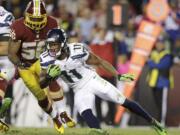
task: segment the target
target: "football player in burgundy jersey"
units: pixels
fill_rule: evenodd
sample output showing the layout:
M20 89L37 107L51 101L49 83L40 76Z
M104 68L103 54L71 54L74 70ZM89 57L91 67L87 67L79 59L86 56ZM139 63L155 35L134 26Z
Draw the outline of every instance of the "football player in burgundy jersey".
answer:
M47 33L50 29L59 27L56 20L50 16L47 16L45 7L44 3L40 0L33 0L29 2L25 11L25 17L19 19L14 22L11 26L11 38L9 50L9 58L18 68L19 74L22 79L26 85L33 94L37 99L39 104L44 111L51 115L54 121L55 127L62 134L64 131L61 121L59 121L59 117L68 127L75 127L75 122L68 116L66 112L62 111L62 105L61 101L63 97L63 92L57 82L53 81L49 86L49 94L52 99L54 104L59 108L57 114L53 109L51 104L48 99L46 94L42 88L41 90L39 83L39 79L40 67L39 62L37 62L40 55L45 49L45 40Z

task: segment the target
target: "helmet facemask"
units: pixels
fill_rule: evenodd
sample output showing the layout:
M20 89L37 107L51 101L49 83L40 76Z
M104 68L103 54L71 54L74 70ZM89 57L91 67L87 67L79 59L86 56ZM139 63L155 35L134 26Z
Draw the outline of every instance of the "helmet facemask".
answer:
M41 30L42 29L46 26L47 22L47 15L46 14L39 16L34 16L28 13L25 13L25 25L31 29L37 31Z
M35 31L38 31L42 29L46 26L47 22L47 16L45 7L44 3L40 0L34 0L30 2L27 7L25 13L25 20L24 22L26 26Z
M53 29L52 29L48 32L47 37L46 43L47 49L50 55L54 57L59 57L66 48L67 44L66 45L67 37L65 31L62 29L55 28ZM53 49L54 47L54 49L58 48L60 49L56 49L59 51L52 50L52 46L54 45Z
M46 42L47 46L46 44L48 52L50 56L58 58L56 57L59 57L62 53L62 51L65 45L65 43L59 43L61 42L52 41L55 39L51 38L53 39L49 38L49 40L48 38Z

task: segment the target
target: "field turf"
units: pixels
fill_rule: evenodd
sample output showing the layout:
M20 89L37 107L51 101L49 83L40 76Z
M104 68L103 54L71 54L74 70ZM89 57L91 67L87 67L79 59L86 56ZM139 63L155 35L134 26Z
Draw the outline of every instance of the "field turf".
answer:
M1 133L0 131L0 135L58 135L58 133L52 128L12 128L6 133ZM109 135L157 135L155 131L154 130L149 128L144 128L134 127L132 128L127 128L123 129L117 128L113 128L105 129L108 131ZM65 129L65 134L63 135L88 135L88 132L91 130L87 128L74 128L72 129ZM180 135L180 128L170 128L172 129L168 129L168 135Z

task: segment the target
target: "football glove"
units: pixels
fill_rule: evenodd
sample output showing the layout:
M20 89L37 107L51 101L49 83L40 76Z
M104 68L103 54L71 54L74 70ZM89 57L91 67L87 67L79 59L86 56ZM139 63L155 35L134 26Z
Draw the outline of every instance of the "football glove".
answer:
M118 80L121 81L128 81L126 82L134 81L135 80L135 76L132 74L126 73L128 74L124 74L120 75L119 73L118 78Z
M59 66L57 65L49 65L47 71L48 76L52 79L54 79L58 77L59 77L60 73L61 75L61 70Z

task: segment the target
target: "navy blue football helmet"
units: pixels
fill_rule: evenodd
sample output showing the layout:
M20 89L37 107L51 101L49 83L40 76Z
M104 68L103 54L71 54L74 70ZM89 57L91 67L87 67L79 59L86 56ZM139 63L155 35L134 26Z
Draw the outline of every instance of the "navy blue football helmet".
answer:
M60 45L62 47L60 47L61 49L54 55L58 56L62 53L61 52L63 49L64 48L66 47L67 36L64 30L59 28L56 28L52 29L48 32L46 42L46 46L48 51L50 50L50 46L52 43L56 43Z

